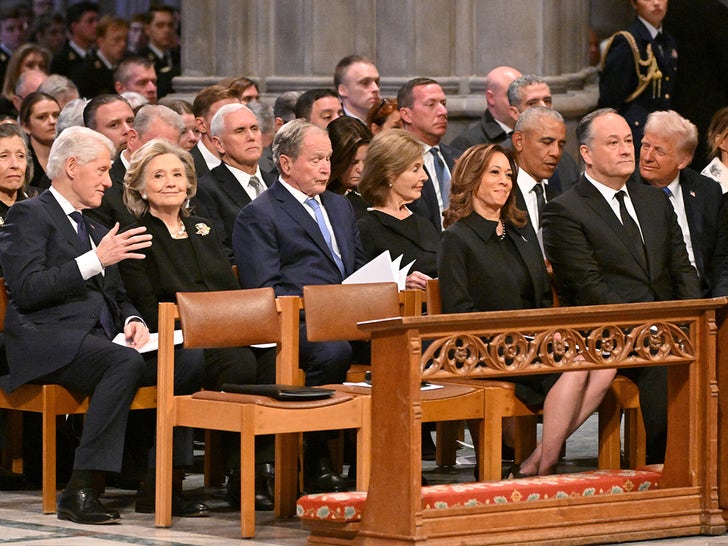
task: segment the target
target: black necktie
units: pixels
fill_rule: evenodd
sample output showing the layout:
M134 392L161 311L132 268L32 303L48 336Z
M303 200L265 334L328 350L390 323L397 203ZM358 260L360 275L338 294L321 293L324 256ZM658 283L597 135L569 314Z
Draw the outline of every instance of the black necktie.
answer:
M81 212L75 211L68 215L77 223L77 234L86 252L90 251L92 248L85 219ZM114 320L105 295L104 296L104 304L100 310L99 321L104 331L109 338L113 339L116 333L116 329L114 325Z
M619 208L620 216L622 221L623 227L629 238L634 244L636 248L640 253L646 265L646 257L644 245L638 225L628 211L625 204L626 191L622 190L616 193L616 197L619 203Z
M542 219L543 212L545 205L545 201L544 188L541 182L537 182L531 190L536 193L536 198L538 217L538 223L537 228L540 227Z
M434 159L435 172L442 199L443 210L447 208L449 204L450 181L450 177L445 167L444 162L440 156L440 152L438 147L433 147L429 150Z
M666 42L664 36L663 32L658 32L654 40L657 46L658 52L661 57L665 56L664 55Z

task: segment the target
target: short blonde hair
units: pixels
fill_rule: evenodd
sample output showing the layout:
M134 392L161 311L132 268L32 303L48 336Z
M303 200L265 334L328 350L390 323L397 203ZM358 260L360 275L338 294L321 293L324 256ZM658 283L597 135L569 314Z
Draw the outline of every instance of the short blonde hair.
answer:
M402 173L413 163L418 160L423 161L424 147L410 132L400 129L391 129L379 133L372 139L367 150L364 166L358 189L364 200L376 206L383 205L390 190L390 177L396 177Z
M178 157L183 163L187 180L187 196L188 200L196 194L197 182L193 160L190 154L175 144L170 143L163 139L159 138L150 141L145 144L133 154L129 167L124 178L124 192L123 197L124 203L130 212L138 219L147 213L149 209L148 202L142 196L145 191L145 171L151 160L161 155L172 154ZM190 212L187 204L182 206L180 211L183 216L188 216Z

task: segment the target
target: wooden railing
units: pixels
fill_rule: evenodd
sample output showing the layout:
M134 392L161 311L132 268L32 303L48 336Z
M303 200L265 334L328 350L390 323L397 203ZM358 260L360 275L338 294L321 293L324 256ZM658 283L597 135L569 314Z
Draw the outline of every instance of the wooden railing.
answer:
M716 369L716 309L725 306L727 299L701 300L389 319L360 324L372 334L373 394L373 425L372 460L387 463L373 465L365 510L354 540L358 544L462 543L467 544L508 543L590 543L700 534L721 534L726 530L718 499L718 395ZM620 497L604 496L541 500L527 503L433 510L423 509L421 486L420 430L421 423L420 386L421 379L465 376L493 378L582 369L642 367L668 365L668 432L666 458L658 490L631 492ZM318 543L314 531L310 543ZM423 353L423 341L430 341Z

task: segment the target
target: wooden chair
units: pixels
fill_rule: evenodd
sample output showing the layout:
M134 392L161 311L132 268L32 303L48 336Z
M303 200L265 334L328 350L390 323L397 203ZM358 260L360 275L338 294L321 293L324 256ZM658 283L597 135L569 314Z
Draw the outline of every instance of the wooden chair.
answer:
M303 307L305 311L308 341L333 341L340 340L369 341L369 334L358 328L357 322L400 316L403 310L414 316L421 314L422 291L410 291L398 292L394 283L374 283L366 284L305 286L303 290ZM422 391L423 422L437 422L438 439L452 430L447 426L451 421L474 420L483 423L483 391L471 385L455 385L449 384L438 390ZM447 453L438 452L438 463L444 465L455 465L455 448ZM438 442L438 449L440 444L453 446L452 442Z
M639 395L637 387L632 381L623 376L616 376L599 409L599 469L621 468L621 450L620 427L621 416L624 411L626 421L625 434L625 453L629 469L644 466L646 457L645 446L646 435L639 405ZM486 390L486 417L484 442L489 446L489 456L485 461L486 475L496 480L501 471L502 443L502 419L509 417L517 417L514 442L515 462L523 461L536 447L536 428L539 412L534 412L515 396L515 384L505 381L477 380ZM428 314L441 314L442 308L439 280L433 279L428 281L425 301L427 305ZM470 385L475 381L471 379L454 379L453 381Z
M254 485L255 435L276 434L276 469L275 492L276 514L290 516L295 513L298 440L301 432L353 428L357 430L358 464L358 486L366 489L369 472L368 459L370 437L370 413L369 398L336 392L332 399L310 402L280 402L268 397L206 391L184 396L173 396L174 351L173 340L175 321L179 316L185 348L233 347L264 343L277 343L277 382L291 384L297 373L297 362L293 357L298 347L298 297L284 297L277 300L271 287L259 289L216 292L177 293L178 304L161 303L159 309L159 331L160 335L158 388L156 525L163 528L171 525L172 433L176 425L241 433L241 536L254 537L255 527Z
M42 507L44 513L54 513L56 509L56 418L61 415L86 414L91 397L76 394L58 385L52 384L26 384L9 393L0 389L0 408L9 410L8 447L11 471L23 473L22 438L22 420L16 412L33 412L42 414L41 436L42 440ZM144 387L139 389L131 405L131 410L156 408L157 387ZM0 277L0 331L4 331L4 321L8 300L4 281Z

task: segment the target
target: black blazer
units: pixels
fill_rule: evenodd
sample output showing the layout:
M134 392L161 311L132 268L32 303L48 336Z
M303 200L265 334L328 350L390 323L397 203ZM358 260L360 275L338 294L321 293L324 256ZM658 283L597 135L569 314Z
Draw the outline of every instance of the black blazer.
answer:
M232 247L232 233L236 218L241 209L252 201L248 194L224 162L205 175L198 179L197 198L204 210L204 215L212 221L220 232L224 246L231 251ZM268 173L261 173L263 178L262 182L268 187L275 181L276 177Z
M512 143L510 137L496 121L488 109L486 109L481 119L469 125L466 132L455 138L450 144L455 148L461 150L466 150L470 147L479 144L498 144L507 149L512 149Z
M182 217L195 260L191 263L186 260L188 254L181 254L176 251L178 241L172 239L164 223L147 212L135 225L147 227L147 232L153 236L152 246L138 251L146 256L144 260L124 260L120 265L121 274L131 299L152 331L156 331L158 324L158 302L175 302L177 291L210 291L239 289L239 284L230 264L225 251L215 234L215 228L210 221L196 216Z
M627 188L635 208L643 236L647 261L646 268L641 262L637 248L627 237L620 221L606 200L586 178L582 178L576 186L547 203L542 224L545 253L552 266L561 303L565 305L582 305L655 301L696 298L701 294L698 277L690 263L675 213L663 192L630 179L627 183Z
M39 196L16 203L9 211L3 228L0 232L0 259L9 295L5 324L6 345L10 376L11 389L55 371L68 364L75 358L84 337L97 327L102 307L107 304L112 314L117 331L121 331L125 318L139 314L127 298L117 266L109 266L100 274L88 280L83 280L75 259L86 252L76 232L59 204L48 190ZM107 231L103 226L89 222L89 234L97 245Z
M404 221L382 212L370 210L361 217L357 223L364 253L367 260L371 260L386 250L389 250L392 258L403 255L402 266L416 260L411 271L419 271L433 278L437 277L437 256L440 234L428 220L418 215L414 214ZM407 227L402 222L408 222Z
M719 228L719 217L722 198L722 190L719 183L689 168L681 170L679 180L697 269L700 275L703 294L707 296L711 290L716 265L713 260ZM640 176L636 174L635 179Z
M508 268L493 259L494 245L501 244L495 233L495 223L486 220L476 213L472 213L446 229L442 234L438 262L440 289L444 313L453 313L517 309L522 308L520 290ZM551 289L543 257L537 241L531 231L507 225L506 235L515 246L525 266L534 288L534 301L537 307L550 307L552 303Z
M442 231L442 212L439 207L435 188L432 179L428 173L428 179L425 183L422 192L421 197L413 202L409 206L410 210L425 217L431 221L438 231ZM446 163L451 173L454 168L455 161L462 153L461 151L441 143L440 142L439 146Z
M198 146L205 146L200 140L189 152L192 156L196 173L198 180L205 175L210 172L210 171L204 158L198 148Z

